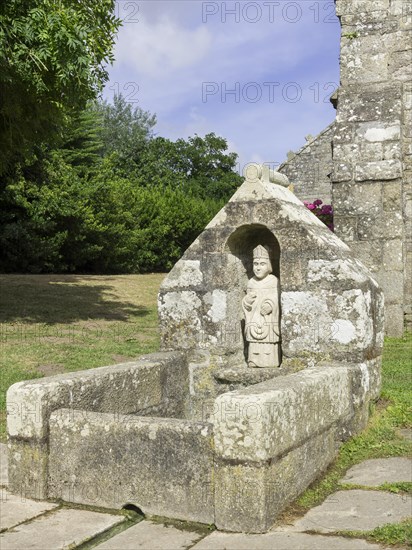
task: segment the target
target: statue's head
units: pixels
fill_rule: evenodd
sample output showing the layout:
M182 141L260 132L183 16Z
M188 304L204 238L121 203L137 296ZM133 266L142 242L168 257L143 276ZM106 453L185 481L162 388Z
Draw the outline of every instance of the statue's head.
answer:
M269 249L267 246L258 245L253 251L253 272L255 276L259 279L263 279L273 271L270 258Z

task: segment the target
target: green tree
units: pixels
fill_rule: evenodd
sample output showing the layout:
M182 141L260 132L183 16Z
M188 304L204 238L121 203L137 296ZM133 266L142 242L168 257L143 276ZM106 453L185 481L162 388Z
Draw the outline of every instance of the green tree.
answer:
M57 134L66 115L74 110L84 107L88 100L95 98L108 78L106 63L113 61L112 50L116 32L121 22L113 14L115 0L84 0L80 1L66 0L9 0L0 4L0 174L30 152L34 146Z
M103 140L103 118L99 109L95 103L90 103L88 107L79 113L74 115L66 125L62 135L61 144L59 150L64 160L76 170L77 174L83 177L88 177L96 171L102 160L105 148Z
M237 153L227 153L227 143L225 139L211 133L202 138L196 135L187 140L179 139L175 142L159 137L148 142L146 147L140 158L139 174L143 185L148 184L164 187L169 186L183 190L201 199L227 200L242 182L243 178L235 172Z
M113 165L122 175L129 175L135 171L141 154L147 143L153 136L153 128L156 123L156 116L138 107L134 107L129 103L120 94L114 96L113 104L106 101L97 104L96 108L102 119L102 128L103 152L104 156L111 155Z

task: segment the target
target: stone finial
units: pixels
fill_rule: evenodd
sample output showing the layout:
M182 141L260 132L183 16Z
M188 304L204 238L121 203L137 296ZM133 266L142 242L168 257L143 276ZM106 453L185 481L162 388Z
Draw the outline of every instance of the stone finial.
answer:
M261 165L257 163L249 163L244 170L244 176L247 181L256 182L258 179L262 182L273 183L279 185L283 187L289 187L290 183L287 177L279 172L272 169L266 165Z

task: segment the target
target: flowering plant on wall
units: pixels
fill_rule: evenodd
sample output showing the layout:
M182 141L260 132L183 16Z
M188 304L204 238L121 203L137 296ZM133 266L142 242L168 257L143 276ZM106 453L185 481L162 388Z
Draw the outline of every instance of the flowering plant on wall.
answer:
M333 209L332 205L323 204L323 200L317 199L312 203L308 201L303 201L306 207L315 215L332 231L334 231L333 216Z

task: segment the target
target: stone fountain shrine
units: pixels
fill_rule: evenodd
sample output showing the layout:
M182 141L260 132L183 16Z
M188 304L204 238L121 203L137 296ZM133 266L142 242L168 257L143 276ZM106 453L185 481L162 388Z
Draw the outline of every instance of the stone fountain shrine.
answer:
M244 183L185 253L162 283L158 299L162 351L126 363L17 383L8 390L8 432L10 491L29 497L117 509L133 504L147 514L211 524L224 531L267 532L281 511L330 465L341 443L365 427L370 402L379 396L383 335L383 294L374 279L340 239L318 220L288 188L288 178L263 166L249 165Z

